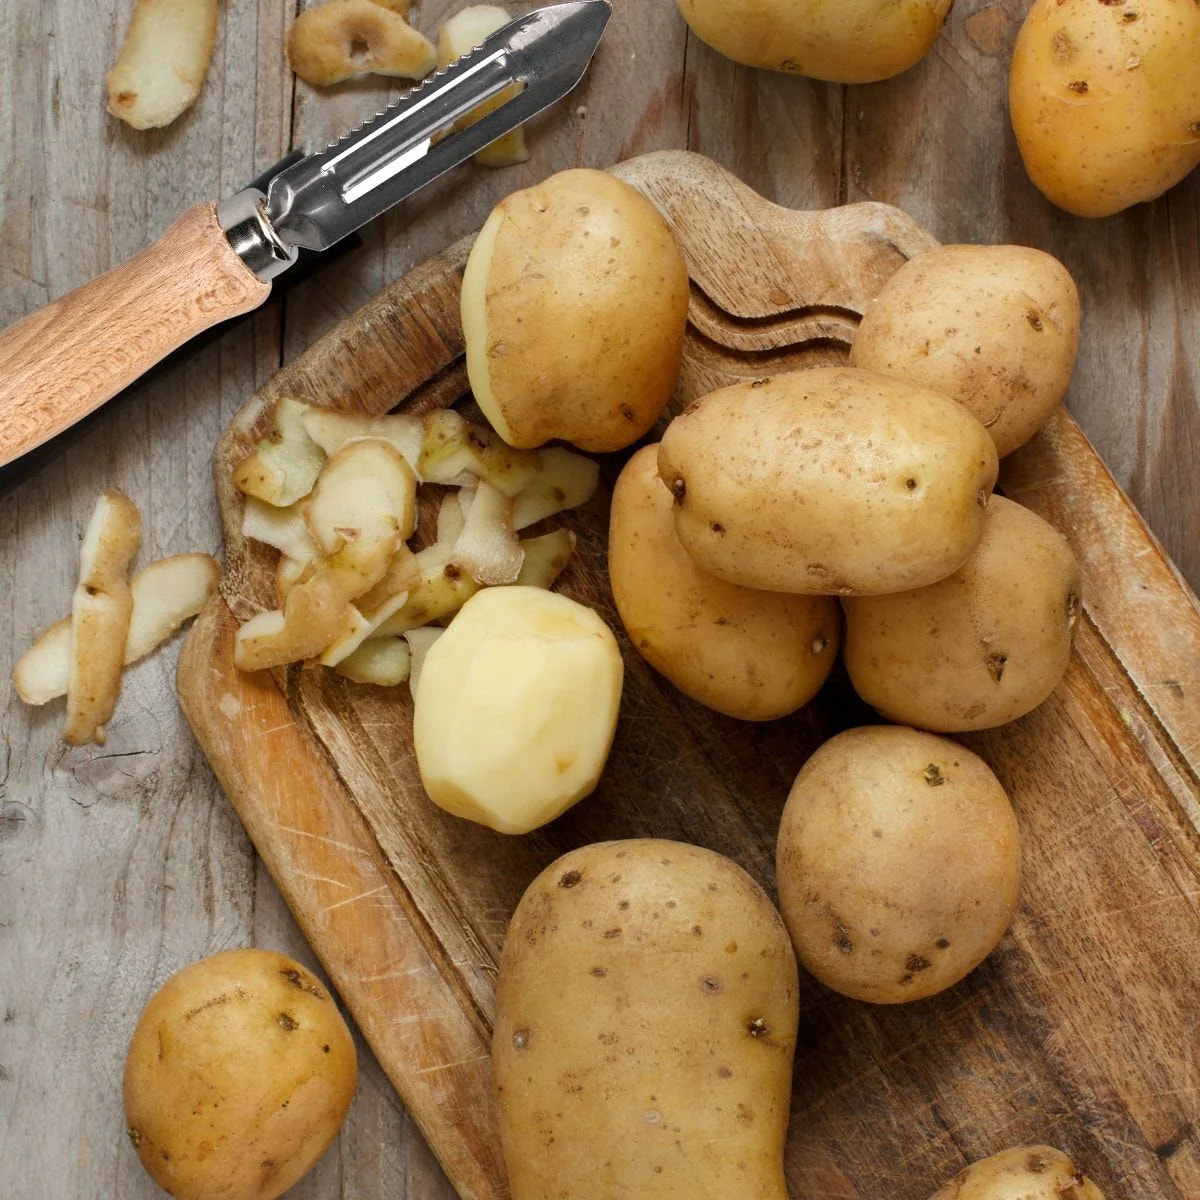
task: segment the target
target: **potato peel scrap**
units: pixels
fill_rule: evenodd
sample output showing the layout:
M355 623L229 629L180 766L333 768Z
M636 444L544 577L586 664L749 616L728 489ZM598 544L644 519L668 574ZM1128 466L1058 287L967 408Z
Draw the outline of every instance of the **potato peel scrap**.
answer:
M403 636L410 649L410 664L409 683L411 694L415 698L421 671L426 656L429 650L446 630L436 627L424 627L407 631Z
M134 128L145 129L169 125L197 99L208 70L217 33L218 0L137 0L119 55L107 78L107 111Z
M287 507L308 494L314 485L325 459L325 453L309 436L304 423L304 416L310 406L289 397L278 400L275 408L273 428L252 453L239 463L233 473L233 483L242 492L276 506Z
M513 529L513 500L482 479L474 491L474 497L466 514L465 525L454 546L454 562L481 585L500 585L514 583L518 578L524 558L524 550Z
M486 38L509 22L510 15L505 8L493 5L478 5L462 9L445 21L438 32L438 69L443 69L481 44ZM523 163L529 159L523 126L519 126L476 153L472 159L480 166L501 167ZM517 82L481 105L455 123L452 132L466 128L520 93L525 85Z
M104 726L112 716L120 686L124 652L132 611L132 597L127 578L129 565L141 543L141 515L132 501L117 489L105 489L92 514L82 543L80 576L72 604L70 663L67 690L67 717L62 736L68 744L105 743Z
M310 438L328 455L332 456L348 441L356 438L369 437L380 438L392 442L415 472L424 436L424 423L420 418L402 414L391 414L378 417L369 417L313 407L303 415L303 423Z
M394 687L408 679L410 670L410 651L408 642L402 637L370 638L357 649L335 666L337 673L355 682L371 684L383 687Z
M288 35L287 54L292 70L309 84L326 87L367 73L420 80L435 68L437 59L436 48L407 23L398 5L376 3L371 0L329 0L298 15Z

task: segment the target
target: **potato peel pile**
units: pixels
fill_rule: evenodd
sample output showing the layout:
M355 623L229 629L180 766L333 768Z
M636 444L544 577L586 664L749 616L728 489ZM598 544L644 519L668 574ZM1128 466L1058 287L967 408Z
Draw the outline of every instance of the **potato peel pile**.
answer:
M83 538L80 575L70 617L53 624L34 643L13 669L13 683L18 696L27 704L38 706L65 695L67 699L67 718L62 737L70 745L105 744L105 728L114 711L124 668L148 655L197 613L215 591L221 574L217 562L206 554L182 554L154 561L128 580L128 570L141 541L141 516L133 502L117 489L107 489L98 500Z
M246 497L242 535L280 551L276 572L277 608L259 613L240 626L235 643L235 665L247 672L299 662L330 667L354 681L393 687L407 679L428 640L415 633L452 617L473 594L486 587L519 584L549 589L571 556L575 537L565 528L524 540L517 535L545 518L588 501L598 484L598 465L559 446L531 452L506 446L490 429L468 422L454 410L438 410L419 417L402 414L370 417L322 409L285 396L276 405L272 430L234 470L233 481ZM444 487L433 540L414 549L420 484Z

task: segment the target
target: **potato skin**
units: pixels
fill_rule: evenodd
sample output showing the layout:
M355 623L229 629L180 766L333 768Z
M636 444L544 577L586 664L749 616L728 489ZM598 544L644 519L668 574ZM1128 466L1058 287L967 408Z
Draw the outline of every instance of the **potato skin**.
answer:
M1039 250L1021 246L948 245L917 255L892 276L866 311L850 353L850 365L930 388L955 400L985 424L1002 458L1029 440L1053 412L1067 391L1076 359L1080 329L1079 293L1069 272L1058 260Z
M142 1163L155 1182L179 1200L271 1200L289 1188L316 1163L336 1135L349 1108L356 1085L356 1055L351 1035L326 987L291 957L267 950L245 949L221 952L190 964L169 978L148 1002L135 1029L124 1070L124 1105L129 1135Z
M777 850L777 883L782 911L800 963L829 988L853 998L885 1005L929 997L957 983L993 950L1009 926L1016 904L1020 881L1020 836L1009 798L984 761L947 739L901 727L873 726L849 730L824 743L805 764L794 783L782 815Z
M1035 0L1016 40L1010 76L1009 105L1014 132L1030 179L1051 202L1080 217L1102 217L1155 198L1185 177L1200 161L1200 7L1194 0L1140 0L1135 4L1098 3L1094 0Z
M860 83L886 79L911 67L927 53L940 31L953 0L840 0L833 4L810 0L677 0L681 13L696 35L723 55L746 65L842 83Z
M679 543L674 527L672 498L657 475L657 444L641 448L626 464L613 491L608 552L610 582L616 606L632 643L646 661L689 697L723 714L743 720L769 720L791 713L814 698L834 665L840 638L840 611L833 597L795 596L740 587L703 572Z
M983 426L956 403L932 391L852 368L822 367L721 389L699 400L668 426L659 450L659 475L675 496L674 523L679 541L704 570L741 586L800 594L872 594L923 586L949 575L963 563L980 536L983 514L998 472L995 447Z
M844 660L853 685L861 698L888 719L939 733L991 728L1018 719L1044 702L1062 678L1069 664L1083 589L1078 564L1065 538L1048 522L1015 502L994 495L988 509L981 541L963 566L950 577L925 588L882 596L844 598L846 633Z
M462 312L470 384L481 409L498 433L511 445L527 449L560 438L590 452L625 448L652 428L671 396L679 373L689 296L687 268L669 225L650 201L630 185L602 171L579 169L560 172L534 187L511 194L489 216L468 259L463 281Z
M782 921L765 893L731 860L698 847L654 838L592 844L561 857L529 885L510 923L500 963L493 1055L502 1140L513 1200L606 1200L627 1195L646 1200L727 1200L786 1200L783 1165L798 1017L798 983L795 961Z
M1062 1151L1042 1144L1012 1148L971 1164L935 1193L929 1200L1104 1200L1102 1192Z

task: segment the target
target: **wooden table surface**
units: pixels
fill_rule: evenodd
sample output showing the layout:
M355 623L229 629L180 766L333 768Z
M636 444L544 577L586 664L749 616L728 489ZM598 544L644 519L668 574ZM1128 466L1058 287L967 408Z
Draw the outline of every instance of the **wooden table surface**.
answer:
M120 486L143 508L144 560L186 550L221 551L209 459L222 426L269 374L392 279L479 224L501 195L565 166L600 165L653 149L684 146L715 157L763 194L795 208L873 199L903 206L944 241L1023 242L1059 255L1080 282L1085 317L1083 349L1068 404L1194 588L1200 584L1200 512L1194 472L1200 453L1200 175L1157 202L1100 223L1075 220L1049 207L1026 181L1005 116L1006 64L1026 0L960 0L931 56L902 78L850 89L740 69L688 36L671 0L615 0L616 14L591 74L569 101L530 130L531 162L504 172L465 167L365 230L362 246L244 320L195 346L75 430L0 474L0 711L5 746L0 795L0 1193L15 1199L158 1196L124 1138L119 1086L127 1042L144 1001L170 972L213 951L255 943L312 958L182 721L173 692L177 642L129 672L106 746L70 750L60 742L61 709L27 710L10 690L9 669L39 630L69 611L81 529L101 488ZM104 113L104 76L115 55L133 0L4 0L0 23L0 326L15 320L144 247L191 203L228 194L295 146L314 147L375 110L393 91L369 81L321 93L295 81L283 63L282 41L297 5L283 0L226 0L211 71L198 105L167 130L137 134ZM368 1051L361 1047L360 1090L337 1144L290 1196L449 1200L452 1193ZM414 22L430 33L459 0L424 0Z

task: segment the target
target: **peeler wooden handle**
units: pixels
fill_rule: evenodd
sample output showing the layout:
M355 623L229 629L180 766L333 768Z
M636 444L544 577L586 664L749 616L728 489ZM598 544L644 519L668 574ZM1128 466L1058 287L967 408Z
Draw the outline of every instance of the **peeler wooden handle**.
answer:
M260 280L242 261L219 222L215 203L204 203L187 210L149 249L0 332L0 466L53 437L103 404L184 343L214 325L260 306L270 293L271 283Z

